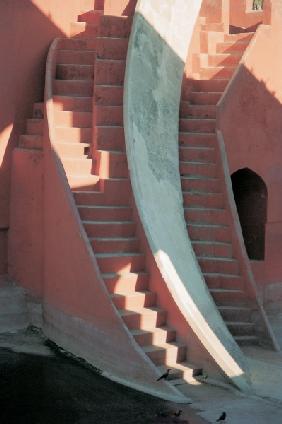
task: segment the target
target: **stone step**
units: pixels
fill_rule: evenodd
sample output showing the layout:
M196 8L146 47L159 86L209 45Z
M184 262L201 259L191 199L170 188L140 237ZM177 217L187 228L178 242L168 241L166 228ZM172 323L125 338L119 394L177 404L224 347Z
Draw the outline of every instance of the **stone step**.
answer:
M122 294L127 293L133 293L139 291L146 290L148 286L148 274L145 272L139 272L137 273L106 273L102 274L105 283L110 293Z
M135 223L132 221L106 221L96 220L98 221L90 220L83 220L82 222L84 226L86 232L89 238L100 237L132 237L135 235L136 227ZM107 270L102 272L108 272Z

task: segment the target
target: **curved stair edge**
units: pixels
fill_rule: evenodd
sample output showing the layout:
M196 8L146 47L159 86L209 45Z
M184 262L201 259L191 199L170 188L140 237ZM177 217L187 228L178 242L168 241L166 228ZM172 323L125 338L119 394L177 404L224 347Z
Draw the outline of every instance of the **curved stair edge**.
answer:
M156 49L155 43L160 43L161 38L153 26L152 19L146 17L150 10L140 0L135 17L129 45L125 82L124 111L124 121L127 155L135 200L148 241L160 271L175 302L188 323L202 344L231 381L243 391L250 391L248 368L243 354L228 331L206 288L188 237L183 216L182 197L178 166L177 135L178 110L182 77L181 69L184 69L185 56L181 57L179 46L174 46L178 55L173 52L171 43L157 49L164 55L159 60L178 71L172 84L164 86L161 82L156 80L158 72L151 76L149 67L145 68L144 63L150 61L148 45ZM138 95L147 90L151 83L151 89L162 87L158 92L158 104L156 101L157 116L149 116L158 124L156 132L148 122L141 126L136 117L143 116L149 118L147 111L148 105ZM181 16L185 16L185 4L179 1L172 11L175 15L173 20L176 32L182 31L182 37L188 46L190 42L191 32L187 23L181 27ZM148 146L156 145L157 135L163 133L167 136L161 139L163 151L169 152L170 180L167 174L167 167L162 165L158 155L153 155ZM194 1L192 19L190 15L190 25L196 19L200 2ZM167 108L171 111L168 120L165 107L161 108L161 99L166 103L168 98L172 98L171 103ZM174 238L178 241L178 249L173 248L171 228L175 230ZM138 37L141 33L146 45L144 50ZM162 31L166 27L172 31L172 26L159 24ZM144 188L146 178L150 180L150 187ZM183 259L177 258L176 249ZM138 68L140 78L135 77ZM137 60L141 55L143 62ZM157 168L158 176L153 174ZM161 219L163 225L157 224ZM166 38L162 32L162 40ZM170 181L173 174L173 183Z

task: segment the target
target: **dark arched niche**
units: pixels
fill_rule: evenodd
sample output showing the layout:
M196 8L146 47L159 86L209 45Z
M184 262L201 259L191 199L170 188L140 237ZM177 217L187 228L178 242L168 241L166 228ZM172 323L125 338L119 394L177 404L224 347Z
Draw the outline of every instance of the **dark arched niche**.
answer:
M255 260L264 260L265 252L265 228L267 213L267 188L262 178L254 172L247 168L239 170L232 174L231 178L235 202L236 204L246 248L249 258Z

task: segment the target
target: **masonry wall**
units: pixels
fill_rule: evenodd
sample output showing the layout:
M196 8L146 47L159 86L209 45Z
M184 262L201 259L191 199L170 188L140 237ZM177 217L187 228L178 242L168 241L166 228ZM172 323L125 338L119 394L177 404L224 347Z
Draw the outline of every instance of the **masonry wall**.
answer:
M61 0L1 0L0 5L0 85L1 89L0 106L0 273L6 272L7 241L9 225L9 216L10 177L12 150L17 144L19 135L25 131L25 120L32 115L32 106L34 102L43 100L45 67L46 57L50 43L56 37L62 37L69 33L70 22L76 21L81 9L82 0L68 0L63 7Z

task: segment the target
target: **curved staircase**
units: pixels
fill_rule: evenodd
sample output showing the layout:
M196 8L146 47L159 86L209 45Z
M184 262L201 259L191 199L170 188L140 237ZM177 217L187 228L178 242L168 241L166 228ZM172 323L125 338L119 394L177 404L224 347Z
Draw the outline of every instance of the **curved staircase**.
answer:
M210 292L229 330L239 345L254 344L259 342L252 316L253 309L249 300L240 268L239 262L235 255L232 243L232 229L226 203L223 177L221 172L220 157L218 150L216 130L216 105L223 93L254 33L234 34L223 34L223 28L218 24L203 24L201 28L201 40L205 40L200 53L197 58L198 67L190 79L183 82L183 87L180 111L179 158L185 217L188 231L197 259ZM208 41L209 34L221 32L221 39L211 47ZM215 39L217 34L212 34L211 38Z
M85 24L72 25L74 38L59 40L56 67L56 78L53 82L55 117L56 150L65 170L83 226L94 253L111 300L132 336L157 368L160 375L169 367L173 369L170 375L171 384L177 384L179 377L187 381L202 373L201 369L196 367L188 362L189 353L186 345L179 340L175 329L169 326L167 320L167 312L159 306L157 294L150 290L150 276L146 267L146 258L140 247L140 241L137 236L137 224L133 217L133 199L128 172L123 129L123 83L128 41L133 17L104 16L100 11L84 14Z

